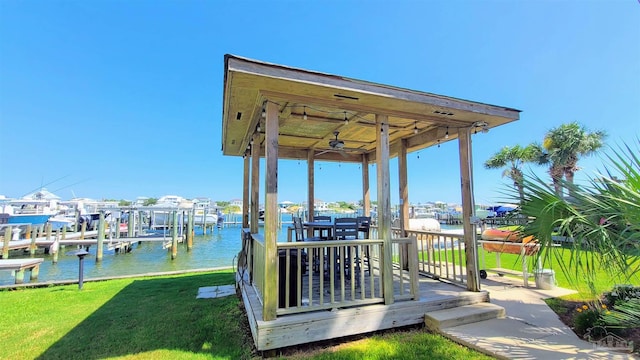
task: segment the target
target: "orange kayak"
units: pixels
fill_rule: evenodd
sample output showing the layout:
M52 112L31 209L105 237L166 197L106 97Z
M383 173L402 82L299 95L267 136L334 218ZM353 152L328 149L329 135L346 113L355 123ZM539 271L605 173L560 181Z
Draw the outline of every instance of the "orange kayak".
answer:
M483 242L483 249L490 252L495 252L517 254L521 254L522 243L528 243L537 241L533 236L528 236L523 238L519 232L510 230L503 230L494 228L490 228L483 231L481 235L481 239L487 242ZM526 255L531 255L536 253L539 247L535 246L525 246ZM495 244L494 244L487 241L495 241Z

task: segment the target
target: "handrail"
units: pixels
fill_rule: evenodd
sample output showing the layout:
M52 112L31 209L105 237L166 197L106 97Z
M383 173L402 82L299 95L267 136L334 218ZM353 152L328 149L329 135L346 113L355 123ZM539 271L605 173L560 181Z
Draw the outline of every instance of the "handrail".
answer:
M358 239L354 240L343 240L296 242L277 242L279 256L278 269L279 308L276 313L280 315L382 303L384 299L382 291L382 276L378 261L373 254L381 252L383 241L372 239Z
M415 238L417 251L418 269L419 273L438 279L442 279L458 285L466 286L466 267L464 236L463 234L458 234L432 231L418 230L405 230L406 235L411 238ZM392 237L399 238L403 236L400 228L392 228ZM372 226L371 229L373 237L377 236L377 228Z

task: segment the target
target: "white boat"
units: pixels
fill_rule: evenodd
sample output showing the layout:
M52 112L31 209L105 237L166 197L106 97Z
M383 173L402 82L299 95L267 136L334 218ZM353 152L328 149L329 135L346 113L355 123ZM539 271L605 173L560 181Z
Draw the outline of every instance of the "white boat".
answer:
M203 202L195 202L176 195L166 195L158 199L157 203L151 207L150 211L151 223L152 227L166 227L170 225L172 221L171 214L177 210L179 224L183 224L182 213L187 212L195 208L194 226L198 226L204 224L208 226L218 223L218 220L222 218L218 213L211 209Z
M46 223L50 218L58 213L60 209L59 202L59 197L43 188L35 192L26 195L20 199L9 200L4 203L0 209L0 222L11 224L23 224L42 225Z

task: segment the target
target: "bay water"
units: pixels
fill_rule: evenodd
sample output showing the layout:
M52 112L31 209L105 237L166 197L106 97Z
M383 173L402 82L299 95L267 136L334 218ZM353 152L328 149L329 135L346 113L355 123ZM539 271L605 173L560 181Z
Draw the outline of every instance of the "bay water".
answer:
M171 249L163 249L163 242L150 242L134 243L130 252L122 252L118 253L105 247L102 262L96 262L96 246L91 246L88 254L84 260L84 279L92 278L144 274L149 273L207 268L235 266L238 254L241 249L241 228L238 224L210 230L207 234L195 234L192 251L187 251L186 242L178 243L178 253L176 259L171 259ZM74 246L68 246L60 249L58 262L53 265L53 257L40 251L35 257L45 259L40 267L38 282L66 280L78 280L79 261L77 256L66 254L78 249ZM283 214L282 220L283 225L278 234L278 241L283 242L287 241L287 229L291 222L291 214ZM15 280L14 275L9 271L0 271L0 285L7 285L14 284ZM11 258L29 258L28 252L21 256L14 252ZM29 281L29 273L25 272L25 283ZM166 240L170 240L169 234Z

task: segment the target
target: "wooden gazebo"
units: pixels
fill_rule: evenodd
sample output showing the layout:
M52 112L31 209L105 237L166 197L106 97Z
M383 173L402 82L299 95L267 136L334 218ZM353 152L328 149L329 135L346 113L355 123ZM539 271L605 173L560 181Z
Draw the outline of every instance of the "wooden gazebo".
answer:
M429 311L443 306L430 304L418 274L428 272L421 264L429 263L450 274L450 264L428 258L420 240L406 229L409 211L409 194L407 182L407 154L445 141L458 140L464 231L460 239L458 256L465 256L454 266L452 280L466 287L461 291L471 298L488 302L488 297L480 291L474 230L471 155L471 138L473 134L519 119L518 110L405 89L225 55L222 146L224 155L244 157L244 174L242 252L238 279L257 349L264 350L416 323ZM316 243L278 242L278 159L307 160L307 171L309 216L314 216L314 161L336 161L362 164L362 196L365 215L370 212L369 164L376 163L377 193L377 227L370 239L350 243L329 241ZM301 254L311 254L314 249L329 254L343 250L345 246L371 249L375 270L356 274L362 281L334 274L329 279L306 269ZM392 228L389 159L397 156L400 190L400 228ZM259 232L258 217L261 192L264 205L264 230ZM260 158L265 160L265 183L262 189L259 183ZM455 295L449 302L453 307L466 301Z

